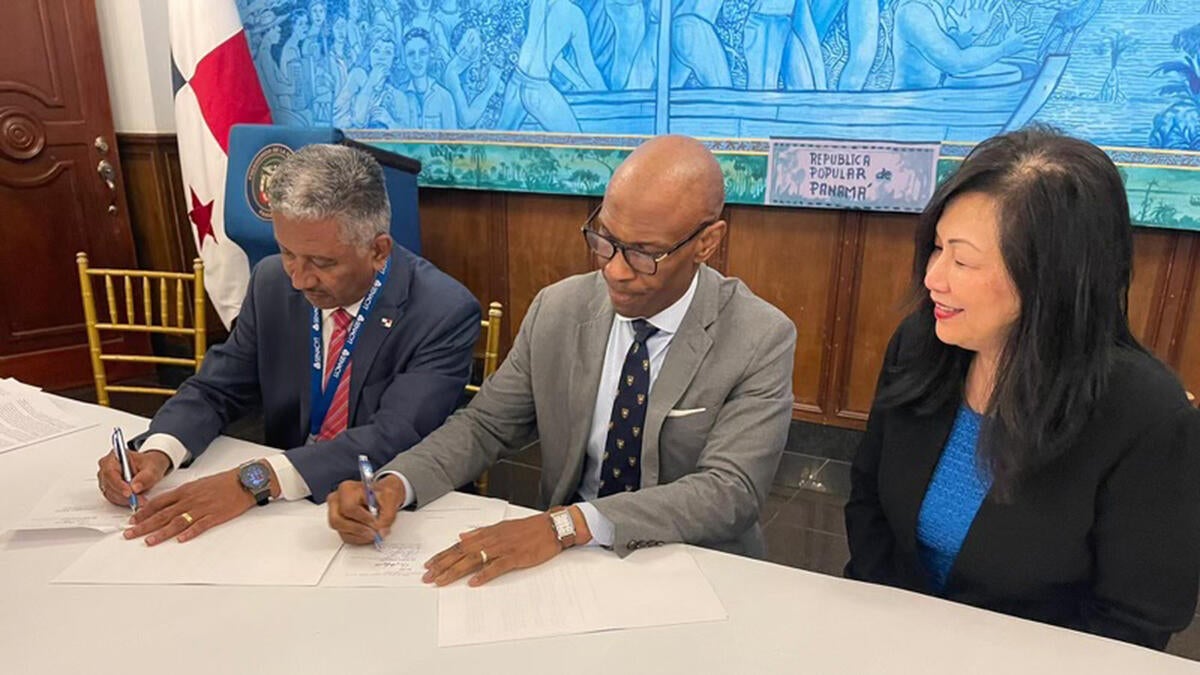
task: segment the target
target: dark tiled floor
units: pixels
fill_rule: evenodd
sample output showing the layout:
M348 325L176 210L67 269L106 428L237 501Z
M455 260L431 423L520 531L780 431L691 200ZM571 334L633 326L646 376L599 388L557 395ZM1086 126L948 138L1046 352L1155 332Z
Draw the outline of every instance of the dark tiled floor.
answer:
M817 572L839 576L849 556L842 509L849 492L849 464L862 433L794 421L775 482L759 518L768 546L768 559L774 562ZM539 503L540 447L535 444L497 464L490 472L490 494L524 506L536 507ZM1200 661L1200 619L1171 641L1168 652ZM152 397L117 395L112 398L114 407L146 416L152 416L160 401ZM229 427L227 434L261 443L262 431L261 416L253 415ZM60 393L81 400L95 402L94 390L89 388Z

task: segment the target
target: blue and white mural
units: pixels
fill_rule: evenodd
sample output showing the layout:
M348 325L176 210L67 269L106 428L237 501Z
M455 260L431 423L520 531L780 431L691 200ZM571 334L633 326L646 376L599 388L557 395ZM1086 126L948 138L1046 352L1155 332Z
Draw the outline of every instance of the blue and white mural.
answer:
M1174 171L1171 185L1190 182L1200 188L1200 7L1200 0L238 0L251 47L278 124L337 125L361 140L392 146L443 167L422 178L426 183L556 191L593 191L608 179L596 162L578 164L576 148L621 150L647 134L678 132L714 140L715 149L760 158L772 137L970 143L1033 121L1042 121L1126 154L1131 193L1143 198L1150 168ZM1170 226L1200 227L1200 197L1163 189L1151 199L1175 210ZM522 159L513 142L554 154L559 165L542 186L512 175L535 158ZM759 184L744 199L763 201ZM485 145L441 152L444 145Z

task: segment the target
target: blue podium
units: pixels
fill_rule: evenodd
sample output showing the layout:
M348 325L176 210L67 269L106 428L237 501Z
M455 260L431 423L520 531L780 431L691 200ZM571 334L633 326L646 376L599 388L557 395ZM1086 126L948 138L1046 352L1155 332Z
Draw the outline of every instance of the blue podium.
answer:
M297 149L314 143L334 143L355 147L371 154L383 167L391 208L391 234L396 243L417 254L421 254L417 180L421 167L420 161L349 139L337 128L263 125L235 125L231 129L229 141L229 159L225 190L225 234L244 250L252 267L265 257L278 252L273 233L265 191L271 176L281 160Z

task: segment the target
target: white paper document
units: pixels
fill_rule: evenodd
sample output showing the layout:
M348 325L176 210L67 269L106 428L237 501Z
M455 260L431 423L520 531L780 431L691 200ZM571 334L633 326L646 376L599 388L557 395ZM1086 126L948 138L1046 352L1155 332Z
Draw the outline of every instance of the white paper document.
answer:
M41 393L26 385L7 383L0 387L0 454L92 426L94 423L73 416L55 403L53 397Z
M14 530L66 529L83 528L107 533L125 529L132 514L131 509L109 503L101 494L95 477L72 478L62 478L54 483L26 518Z
M452 492L418 511L400 511L381 552L370 546L345 546L333 561L321 582L322 587L411 587L422 586L421 578L425 572L424 562L457 541L460 533L498 522L504 518L508 505L502 500L473 497Z
M273 514L262 511L252 511L208 531L191 541L181 544L173 540L149 548L141 539L125 540L120 533L111 534L94 545L52 582L62 584L200 584L278 586L315 586L341 546L340 540L322 518L313 513L308 517Z
M727 615L718 597L690 554L681 546L671 546L639 551L622 560L607 550L592 548L570 549L542 566L505 575L474 589L462 581L439 590L438 645L444 647L620 629L726 620Z
M86 529L102 532L114 532L126 528L132 512L128 506L117 506L107 501L100 492L95 475L63 477L53 483L29 514L13 530ZM193 478L187 472L175 471L167 476L141 499L149 499L175 488Z

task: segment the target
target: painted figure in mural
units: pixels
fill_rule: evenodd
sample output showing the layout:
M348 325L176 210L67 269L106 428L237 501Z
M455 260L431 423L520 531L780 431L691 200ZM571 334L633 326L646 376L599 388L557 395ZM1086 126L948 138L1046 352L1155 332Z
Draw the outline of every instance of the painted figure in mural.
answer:
M355 55L362 54L369 30L365 8L365 0L347 0L345 16L347 40L349 44L349 54Z
M328 55L328 84L332 93L333 101L331 105L330 122L336 125L341 121L349 118L349 102L338 95L345 89L351 67L355 59L350 36L353 29L349 17L336 15L331 24L331 40Z
M371 32L366 66L357 66L351 71L335 105L337 109L349 112L348 119L334 120L337 125L344 128L410 128L414 126L412 113L406 96L395 88L391 81L392 71L396 61L396 45L388 28L383 26L375 26Z
M660 18L659 0L646 0L646 29L640 44L636 51L624 86L624 90L643 90L655 87L657 72L657 55Z
M647 29L645 0L602 0L604 11L609 18L614 29L612 61L610 65L608 82L613 90L624 90L638 52L646 35Z
M255 21L252 25L253 32L258 37L250 43L257 46L252 51L252 57L262 82L265 96L272 111L280 110L279 95L286 92L287 83L273 54L275 46L279 44L282 34L281 27L282 19L271 10L267 9L254 14Z
M433 39L428 31L415 27L404 36L404 49L405 63L410 76L403 89L408 98L416 128L425 129L451 129L456 127L457 121L454 102L449 92L430 76L429 69Z
M848 46L847 60L837 81L837 89L844 91L855 91L862 90L876 58L880 25L880 4L887 0L810 0L812 14L818 38L823 42L832 30L839 15L844 12Z
M441 27L445 35L452 38L458 26L462 20L462 10L466 0L440 0L433 12L433 18ZM451 39L450 47L453 49L453 44Z
M816 89L818 80L824 83L824 66L820 51L820 43L813 26L808 0L755 0L751 5L743 30L743 44L747 75L747 90L775 90L779 88L781 73L786 70L793 89ZM799 35L794 31L794 21L801 31Z
M436 18L433 8L433 0L410 0L402 6L408 11L399 11L394 14L393 23L399 45L407 42L406 36L413 30L424 30L429 36L429 61L426 65L426 70L436 76L440 76L443 66L450 58L449 41L444 25Z
M297 9L291 13L290 32L280 51L279 66L286 83L285 89L278 94L280 111L273 111L276 123L282 122L279 118L282 112L284 119L283 123L307 124L306 114L311 103L311 81L302 57L301 44L309 32L309 19L307 11L303 9Z
M732 86L730 70L723 46L716 32L715 25L724 0L674 0L671 21L671 47L670 84L672 88L681 88L693 74L701 88L728 88Z
M580 132L579 123L566 100L551 81L551 72L556 71L583 91L602 91L606 89L605 82L593 59L586 19L581 9L570 0L530 0L526 34L520 49L516 66L507 85L498 127L507 130L519 129L526 116L532 117L544 130L560 132ZM562 55L569 45L574 56L573 64Z
M947 76L962 75L978 71L1016 54L1035 44L1033 35L1007 27L1001 40L994 44L977 44L980 38L989 31L999 12L1001 0L967 0L959 10L944 0L900 0L896 10L892 43L894 63L893 89L923 89L941 86Z
M325 0L310 0L308 11L310 22L309 33L301 44L301 52L306 74L313 87L313 99L311 113L313 124L330 124L332 120L332 112L335 90L335 83L329 65L328 51L332 30L327 20L327 5Z
M451 39L455 52L446 66L443 76L443 83L453 99L457 115L459 129L471 129L476 128L491 99L497 92L501 83L500 72L488 63L483 51L483 38L480 30L473 20L465 19L456 26Z

